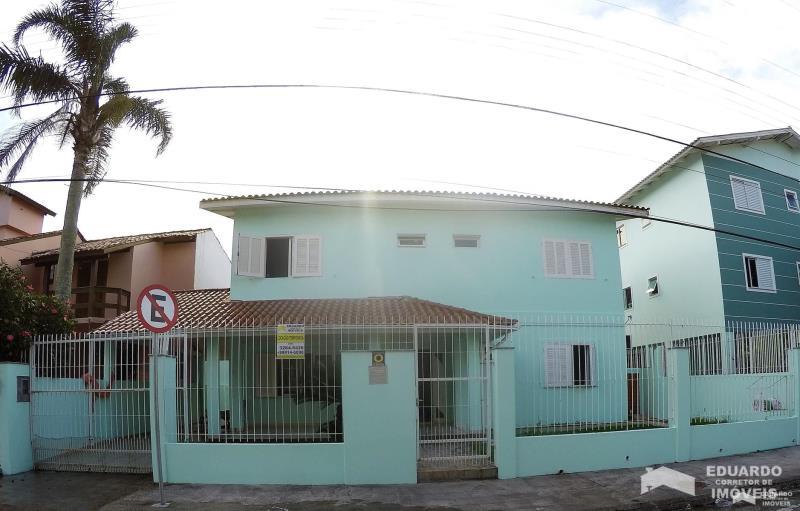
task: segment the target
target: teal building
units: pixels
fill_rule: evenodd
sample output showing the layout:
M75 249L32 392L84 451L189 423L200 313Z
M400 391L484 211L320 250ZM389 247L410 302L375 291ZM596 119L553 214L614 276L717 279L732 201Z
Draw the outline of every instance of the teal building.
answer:
M623 301L629 321L639 323L669 319L674 322L683 319L718 325L735 322L790 323L800 321L800 181L800 138L792 128L778 129L698 138L620 197L619 201L649 207L651 219L625 219L616 225L622 272ZM678 220L698 227L660 222L659 218Z

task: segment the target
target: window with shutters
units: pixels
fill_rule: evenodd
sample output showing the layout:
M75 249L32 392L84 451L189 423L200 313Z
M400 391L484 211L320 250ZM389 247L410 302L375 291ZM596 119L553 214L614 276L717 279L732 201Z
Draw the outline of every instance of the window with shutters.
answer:
M237 238L236 267L236 275L255 277L265 277L265 261L266 239L262 237L253 237L239 234Z
M747 290L763 292L776 292L776 287L773 263L772 257L747 254L743 254L743 259Z
M747 179L735 176L730 176L734 205L736 209L761 214L765 213L763 200L761 190L760 183Z
M594 278L592 247L591 242L564 240L543 240L543 247L544 271L546 277L555 278L580 278L589 279Z
M549 343L544 346L544 371L546 387L570 387L591 386L596 384L595 372L596 362L596 355L594 346L590 344L578 343Z
M798 196L796 191L785 189L784 191L787 207L790 212L800 213L800 203L798 200Z
M295 277L320 276L322 274L321 261L321 238L317 236L294 236L293 241L292 260L293 258L292 275Z

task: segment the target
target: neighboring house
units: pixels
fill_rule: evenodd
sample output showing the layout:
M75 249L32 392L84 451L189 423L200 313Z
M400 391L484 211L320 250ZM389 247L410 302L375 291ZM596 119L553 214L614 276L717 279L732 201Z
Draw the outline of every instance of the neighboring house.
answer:
M211 229L200 229L122 236L81 242L76 245L72 301L79 332L89 330L129 310L143 288L157 282L175 289L200 289L225 287L229 284L230 261ZM37 292L51 293L59 252L58 248L34 251L20 260L20 264L31 276L31 282Z
M21 193L7 187L0 186L0 260L13 266L19 266L21 260L29 256L34 252L59 248L61 240L61 231L42 232L44 217L48 215L55 216L54 212ZM22 267L26 277L30 282L37 283L37 276L33 267ZM78 231L77 242L85 241L82 235Z
M43 221L46 215L55 216L54 212L25 195L8 187L0 185L0 240L42 233Z
M670 159L617 200L647 207L653 219L630 219L619 222L617 234L622 272L623 301L631 321L637 323L688 318L716 325L734 321L774 322L800 322L800 249L800 201L800 138L792 128L779 129L699 138ZM713 228L718 232L659 222L658 216ZM719 154L711 154L699 148L709 149Z

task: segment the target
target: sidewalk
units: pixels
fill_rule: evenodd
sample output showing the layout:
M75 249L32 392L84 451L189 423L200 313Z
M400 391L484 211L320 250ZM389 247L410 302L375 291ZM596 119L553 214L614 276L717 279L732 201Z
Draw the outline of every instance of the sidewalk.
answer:
M305 486L191 485L170 485L166 487L167 501L172 503L169 509L216 510L263 509L301 511L364 509L390 511L398 510L413 511L426 509L471 511L476 510L584 510L681 509L713 506L710 488L714 478L706 477L706 466L711 465L780 465L784 473L775 480L774 488L782 490L800 489L800 448L793 447L747 455L673 464L667 466L698 478L697 497L690 497L668 488L659 488L640 496L640 476L645 472L641 468L534 477L506 480L450 482L395 486ZM147 509L158 499L157 489L136 492L102 508L107 511ZM750 504L737 504L735 509L758 509ZM796 506L800 499L800 494L791 499Z
M167 485L166 493L169 509L199 511L221 510L320 511L334 509L338 511L361 510L390 511L565 510L699 509L705 506L715 509L709 493L714 478L706 477L707 465L780 465L783 470L774 487L781 490L797 490L791 502L800 509L800 446L759 453L668 465L670 467L698 478L697 496L693 498L667 488L659 488L640 496L640 477L645 470L638 468L524 478L510 480L471 481L392 486L333 486ZM33 472L0 478L0 510L103 510L107 511L150 510L158 500L158 490L147 475ZM754 510L760 507L738 503L733 509Z

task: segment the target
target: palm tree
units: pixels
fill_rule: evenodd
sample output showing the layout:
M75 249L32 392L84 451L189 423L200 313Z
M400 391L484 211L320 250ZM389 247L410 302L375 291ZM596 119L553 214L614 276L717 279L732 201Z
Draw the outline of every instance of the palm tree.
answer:
M54 4L30 13L19 22L13 35L13 45L0 44L0 89L11 91L15 107L27 101L50 101L58 107L46 117L21 123L7 130L0 138L0 169L7 167L6 180L14 181L39 140L50 135L57 137L61 147L71 143L74 155L54 287L56 296L67 303L70 298L78 215L83 197L88 196L105 176L109 150L115 130L122 125L141 130L153 137L160 137L157 155L164 151L172 136L172 129L168 112L158 106L162 102L129 95L129 85L123 78L110 75L109 69L119 48L136 37L137 29L129 23L114 23L113 0L62 0L60 4ZM63 62L53 63L30 55L21 43L24 34L32 29L39 29L59 43L64 55ZM19 108L12 113L19 115Z

